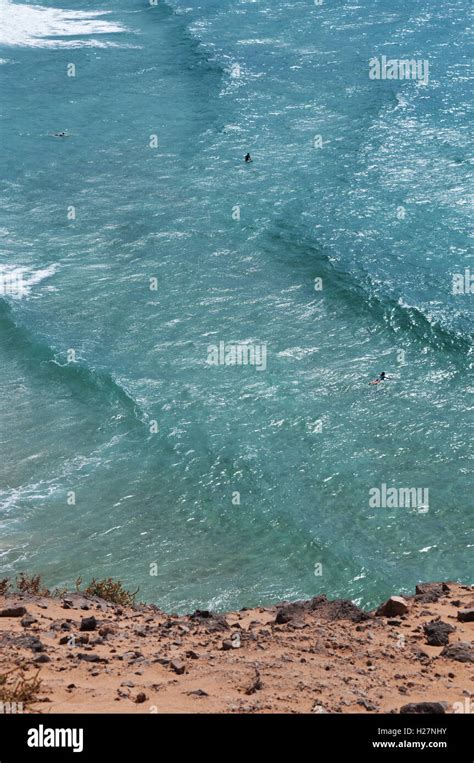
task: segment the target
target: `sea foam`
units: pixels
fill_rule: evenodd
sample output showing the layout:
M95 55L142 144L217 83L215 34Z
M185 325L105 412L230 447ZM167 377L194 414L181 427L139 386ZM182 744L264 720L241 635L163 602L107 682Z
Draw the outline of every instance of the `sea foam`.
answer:
M0 0L0 44L9 46L54 48L61 47L73 48L78 47L107 47L115 44L105 40L90 39L73 39L79 37L129 32L123 25L106 20L104 16L109 15L107 11L97 11L89 12L55 8L43 7L39 5L19 5L8 0Z

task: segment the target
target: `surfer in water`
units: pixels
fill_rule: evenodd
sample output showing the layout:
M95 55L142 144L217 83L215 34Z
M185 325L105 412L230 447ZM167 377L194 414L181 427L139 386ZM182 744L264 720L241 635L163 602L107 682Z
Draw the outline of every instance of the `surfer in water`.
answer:
M252 159L250 153L247 153L245 157L245 162L248 163L252 162Z
M375 385L379 384L379 383L389 379L392 377L387 377L385 372L381 372L377 378L371 382L370 383L370 384Z
M57 133L52 133L53 137L61 137L59 138L67 137L67 136L66 132L61 132Z

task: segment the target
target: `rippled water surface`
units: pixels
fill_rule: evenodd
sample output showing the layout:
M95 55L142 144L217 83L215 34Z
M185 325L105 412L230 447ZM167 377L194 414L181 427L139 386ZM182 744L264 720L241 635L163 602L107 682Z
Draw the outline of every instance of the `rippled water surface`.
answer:
M0 276L22 284L21 294L3 289L0 299L1 573L42 572L50 586L111 575L140 590L140 597L179 612L201 607L228 608L325 593L354 598L368 606L393 590L410 591L422 579L468 579L472 568L471 369L472 294L452 294L452 277L470 267L469 78L465 0L352 3L189 0L150 7L139 0L80 1L69 11L57 0L33 6L1 0L0 60L2 171L0 226ZM429 61L429 82L369 79L369 59L382 56ZM207 347L220 341L267 345L266 367L210 365ZM369 490L380 485L429 489L429 507L393 508L369 506ZM383 369L394 378L377 387L367 384Z

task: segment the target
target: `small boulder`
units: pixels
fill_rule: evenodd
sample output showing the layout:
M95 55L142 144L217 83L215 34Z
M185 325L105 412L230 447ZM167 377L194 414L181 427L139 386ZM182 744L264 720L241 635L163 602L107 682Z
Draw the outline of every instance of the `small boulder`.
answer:
M415 600L424 603L433 603L437 602L439 598L448 594L450 590L448 585L443 582L436 582L434 583L423 583L416 586L416 591Z
M106 624L99 628L99 635L104 638L108 637L110 635L114 635L116 634L116 630L113 626Z
M197 610L189 616L191 620L203 625L208 633L228 630L229 626L224 616L207 610Z
M474 608L471 608L467 609L463 609L458 611L457 613L457 617L458 621L463 622L470 622L474 621Z
M22 627L26 628L32 625L37 622L38 622L36 618L32 616L27 614L22 618L21 623Z
M400 714L445 714L449 703L443 702L419 702L417 703L410 703L403 706L399 709Z
M175 659L170 662L170 666L173 671L177 674L180 675L184 674L186 670L186 666L184 662L183 661L178 659Z
M25 648L30 649L34 652L45 652L45 646L37 636L30 635L22 636L19 642L21 646Z
M392 596L377 609L375 613L379 616L391 617L403 615L408 613L408 605L405 599L399 596Z
M304 616L308 608L308 601L296 601L291 603L285 602L277 605L277 609L275 621L276 624L285 624L292 621L301 620Z
M441 656L465 663L474 662L474 650L471 642L459 642L446 646L441 653Z
M426 593L431 592L435 593L438 595L442 595L450 592L449 586L444 582L433 582L429 583L423 583L417 584L415 589L416 595L422 595Z
M104 663L108 663L108 659L104 657L100 657L100 656L96 654L86 653L78 653L77 657L81 660L89 662L100 663L98 662Z
M22 606L13 607L5 608L0 610L0 617L22 617L27 614L26 608Z
M46 663L51 661L51 659L48 655L44 654L40 654L39 656L35 657L33 661L37 664L41 664Z
M431 646L446 646L449 642L449 637L450 633L454 632L455 628L449 624L440 620L438 621L432 621L423 625L423 627L426 637L426 643Z
M97 622L96 617L92 616L90 617L82 618L80 626L80 630L83 631L92 631L96 629L97 627Z
M357 704L364 707L367 711L371 712L376 711L379 709L377 705L370 701L366 699L357 699Z

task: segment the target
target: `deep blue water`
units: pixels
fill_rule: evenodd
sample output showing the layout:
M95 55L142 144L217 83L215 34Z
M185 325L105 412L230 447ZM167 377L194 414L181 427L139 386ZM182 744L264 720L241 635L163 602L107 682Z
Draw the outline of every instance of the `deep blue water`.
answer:
M22 294L6 289L0 299L0 575L40 571L51 586L112 575L166 609L185 612L196 607L233 608L326 592L371 605L393 591L411 591L419 580L472 578L472 293L453 294L453 276L472 268L472 165L469 159L470 77L466 27L468 0L374 0L368 3L255 0L174 0L151 8L145 0L81 1L69 12L56 0L33 6L0 0L1 148L0 276L20 279ZM207 347L220 341L267 345L267 367L209 365ZM429 82L369 79L369 59L382 56L429 61ZM370 489L382 485L429 489L429 507L371 508ZM376 387L368 384L382 369L394 378Z

